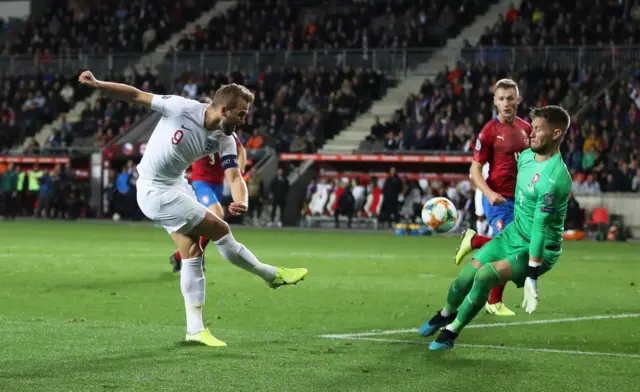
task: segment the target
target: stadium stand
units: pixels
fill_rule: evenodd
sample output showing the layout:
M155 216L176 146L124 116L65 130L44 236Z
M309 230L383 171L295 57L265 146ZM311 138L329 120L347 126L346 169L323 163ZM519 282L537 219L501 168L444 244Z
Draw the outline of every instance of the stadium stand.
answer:
M360 57L366 47L396 47L434 43L414 39L424 26L409 23L410 29L391 40L392 35L384 30L384 21L390 18L397 23L421 6L408 2L401 2L396 8L376 2L363 4L345 3L334 12L326 12L311 20L287 3L274 1L256 4L243 1L223 18L214 18L207 28L196 27L192 34L185 35L176 47L176 51L195 50L262 49L277 51L264 53L262 61L243 61L248 58L252 60L261 53L234 53L231 69L226 60L229 56L186 53L170 57L156 68L123 76L112 73L112 79L126 81L144 89L178 93L194 98L202 92L210 95L212 86L218 86L221 81L236 80L256 88L259 99L251 126L244 133L253 134L256 129L280 151L313 151L371 105L371 101L379 98L393 82L380 73L359 66L349 67L351 56L341 54L320 56L307 52L301 53L285 51L301 48L360 48ZM101 146L127 129L141 114L139 110L125 108L121 105L97 102L94 106L85 110L79 123L60 126L73 130L57 129L50 138L50 148L63 145L57 140L66 140L65 147L74 138L74 146L91 145L91 136L95 135L96 145ZM133 5L127 9L111 4L101 6L86 19L97 18L105 23L117 23L120 29L140 10ZM57 21L78 14L75 3L65 3L72 11L49 12L39 23L28 24L23 37L56 27ZM44 50L65 53L65 36L55 37L49 33L34 47L16 46L15 50L21 52ZM453 16L454 20L466 23L487 7L483 2L470 1ZM452 4L436 3L421 11L426 21L442 12L442 21L446 26ZM86 31L92 24L85 20L76 26L81 41L94 42ZM144 12L166 16L171 8L162 3ZM34 130L51 119L46 116L28 131L11 141L33 135ZM239 19L248 21L241 34L229 21ZM288 53L281 63L290 65L278 68L278 52ZM89 50L101 54L101 41L96 41ZM276 109L288 113L278 114L271 125L271 113ZM225 35L208 33L224 25ZM266 37L262 44L250 45L256 39L250 37ZM305 65L319 58L314 71ZM194 67L193 57L203 58L199 67ZM293 39L288 45L273 37ZM85 99L87 94L78 94L73 100ZM174 25L172 31L184 27L183 23ZM275 18L282 21L278 23L264 23ZM188 14L179 20L189 20L194 15ZM445 34L455 34L456 29L449 29ZM116 45L108 44L114 50L123 49ZM364 29L371 22L376 28ZM328 72L337 65L341 70ZM256 80L256 74L267 81ZM227 70L226 75L216 70ZM302 64L298 70L293 64ZM139 35L137 42L145 38ZM157 42L167 37L158 37Z
M525 118L531 105L560 104L573 113L587 103L590 97L597 93L638 57L628 48L546 47L542 45L568 45L579 43L583 45L626 44L633 42L638 23L625 9L625 4L609 2L591 10L580 2L562 3L555 1L540 2L523 1L519 9L512 8L506 15L500 15L494 25L486 28L476 47L467 46L454 70L446 68L433 80L425 80L418 93L409 95L403 108L397 110L389 122L375 121L371 128L371 134L361 145L361 151L401 152L406 151L470 151L478 133L486 121L495 115L492 105L492 87L499 78L508 77L518 81L523 99L519 114ZM633 75L630 80L624 79L607 90L612 92L605 94L575 123L564 149L566 159L568 155L574 172L580 173L576 181L584 181L586 172L581 167L582 156L587 155L587 164L593 165L593 153L603 155L610 151L615 158L615 171L604 170L604 166L590 177L604 189L613 190L632 189L633 177L636 173L638 150L621 144L609 146L612 132L619 141L631 138L635 142L637 136L631 131L632 125L624 131L619 128L635 116L638 107L635 101L637 81ZM587 153L582 146L582 140L590 134L592 138L607 139L602 144L603 149ZM582 33L593 30L600 33L588 35Z
M640 124L640 63L635 63L629 76L620 79L608 87L605 92L590 105L582 116L583 121L574 125L563 145L563 157L574 177L573 189L575 193L592 194L603 192L640 192L640 141L638 137L638 131Z
M119 52L128 53L153 51L157 44L165 41L175 32L182 30L187 23L195 18L203 11L211 7L212 3L203 0L185 1L174 1L160 0L146 3L117 1L95 2L80 0L55 0L50 2L49 7L43 16L37 20L29 17L22 32L12 39L3 43L0 52L11 54L36 55L42 60L52 60L54 55L73 56L79 54L101 54Z
M1 64L3 71L0 75L0 106L2 111L0 127L7 132L0 138L0 152L5 151L28 137L33 136L42 126L51 122L88 96L88 90L76 83L77 73L91 63L106 62L103 55L117 51L142 53L150 51L192 20L202 11L210 7L210 3L205 1L179 2L160 1L147 4L110 1L101 3L69 0L60 0L51 2L50 7L40 19L28 18L22 30L0 41ZM62 126L53 133L45 146L32 146L42 152L69 147L75 136L72 124L63 122Z
M203 77L186 72L175 83L175 90L171 90L158 82L158 78L149 72L145 75L137 75L123 79L114 75L114 79L160 94L173 93L196 99L212 95L220 85L232 82L244 83L256 93L256 102L248 116L246 124L240 135L249 148L272 147L279 152L313 152L326 138L331 136L360 113L368 109L373 101L381 96L392 82L379 72L365 69L354 70L348 67L341 69L329 71L322 68L305 70L294 68L284 68L276 71L269 67L262 73L251 77L244 71L237 69L229 76L222 73L205 72ZM86 110L82 115L83 120L76 125L75 134L88 136L82 143L104 145L118 135L126 132L143 113L140 109L129 107L121 103L114 103L105 98L98 101L95 106Z
M325 2L305 2L303 8L289 2L268 0L263 2L240 1L238 7L223 17L213 19L206 28L199 27L193 34L183 37L177 49L183 51L218 50L253 50L268 51L291 50L385 48L408 48L441 46L448 37L453 37L479 13L483 13L492 1L477 0L433 1L343 1L333 7ZM237 20L245 21L243 26L238 26Z

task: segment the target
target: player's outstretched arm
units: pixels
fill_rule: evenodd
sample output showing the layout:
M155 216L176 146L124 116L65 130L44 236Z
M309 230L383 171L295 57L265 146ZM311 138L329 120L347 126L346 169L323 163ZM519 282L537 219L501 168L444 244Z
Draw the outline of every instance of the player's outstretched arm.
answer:
M91 71L83 71L78 79L81 84L97 89L106 93L115 99L124 101L141 106L145 108L151 108L151 106L153 95L142 91L134 87L124 84L115 83L97 80L94 76Z
M230 185L233 201L229 207L229 211L234 215L240 215L245 213L248 208L248 193L246 184L238 167L233 167L225 170L225 176Z

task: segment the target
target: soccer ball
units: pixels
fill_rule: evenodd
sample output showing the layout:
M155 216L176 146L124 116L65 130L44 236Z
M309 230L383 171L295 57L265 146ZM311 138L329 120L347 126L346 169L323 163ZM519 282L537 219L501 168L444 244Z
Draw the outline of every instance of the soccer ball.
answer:
M437 197L431 199L425 203L422 209L421 216L423 223L434 231L442 233L450 231L455 225L458 218L456 208L452 202L446 198L442 197Z

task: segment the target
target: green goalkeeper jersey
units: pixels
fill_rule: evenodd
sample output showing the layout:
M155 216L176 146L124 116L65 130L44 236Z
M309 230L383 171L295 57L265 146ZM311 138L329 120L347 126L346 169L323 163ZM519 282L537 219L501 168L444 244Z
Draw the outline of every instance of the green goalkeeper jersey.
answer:
M562 159L561 154L557 153L547 160L542 162L535 161L535 154L530 148L521 153L518 162L518 168L514 216L513 224L520 234L529 241L529 255L538 258L542 258L545 247L560 245L562 241L568 201L572 185L572 178Z

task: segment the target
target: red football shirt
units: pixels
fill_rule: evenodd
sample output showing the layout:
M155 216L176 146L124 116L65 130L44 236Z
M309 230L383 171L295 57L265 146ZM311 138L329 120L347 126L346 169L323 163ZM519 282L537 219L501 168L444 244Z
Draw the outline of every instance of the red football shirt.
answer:
M486 124L480 133L476 143L473 160L482 164L489 163L489 175L487 179L488 186L494 191L504 196L513 197L515 193L517 174L517 162L519 154L530 146L531 125L517 116L514 125L501 123L496 116Z
M203 181L210 184L223 184L225 179L224 170L222 169L221 160L218 152L204 157L193 163L191 167L191 181ZM236 138L236 145L238 149L241 147L241 143Z

